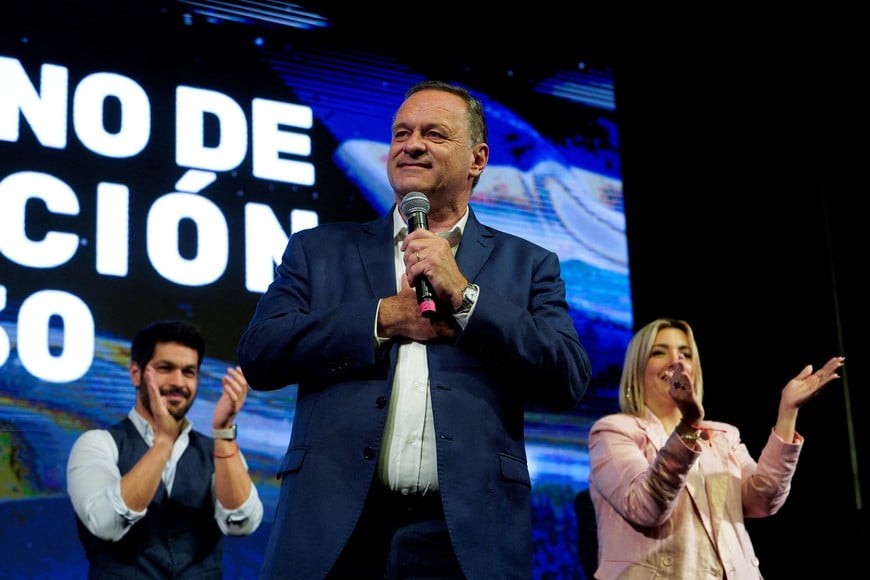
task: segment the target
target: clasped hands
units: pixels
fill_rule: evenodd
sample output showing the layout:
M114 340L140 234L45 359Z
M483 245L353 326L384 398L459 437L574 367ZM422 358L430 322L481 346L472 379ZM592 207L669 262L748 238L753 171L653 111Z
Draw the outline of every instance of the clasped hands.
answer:
M222 378L222 393L215 406L213 417L213 428L218 429L228 428L232 426L235 418L244 404L249 388L248 384L240 367L236 366L227 369L226 373ZM174 442L184 425L183 417L175 417L167 407L155 379L154 370L149 364L142 375L149 394L150 410L155 422L155 437L159 434L168 434Z

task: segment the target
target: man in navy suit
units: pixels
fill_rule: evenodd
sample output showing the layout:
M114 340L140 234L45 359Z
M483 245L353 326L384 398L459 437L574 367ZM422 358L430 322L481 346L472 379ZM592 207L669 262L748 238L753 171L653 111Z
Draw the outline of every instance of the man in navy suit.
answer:
M238 347L239 362L253 389L266 391L299 384L290 444L280 469L281 491L261 573L262 578L416 578L525 579L532 578L531 485L524 440L524 412L529 404L557 411L571 410L580 400L590 381L590 363L569 314L557 254L517 237L480 224L468 202L490 156L483 105L464 88L432 80L411 87L394 117L387 172L397 202L386 216L367 223L330 223L292 235L272 283L260 301ZM435 296L435 310L421 308L416 287L425 282ZM410 211L401 201L410 193L428 203L429 210ZM428 221L407 228L407 217L419 218L422 212Z

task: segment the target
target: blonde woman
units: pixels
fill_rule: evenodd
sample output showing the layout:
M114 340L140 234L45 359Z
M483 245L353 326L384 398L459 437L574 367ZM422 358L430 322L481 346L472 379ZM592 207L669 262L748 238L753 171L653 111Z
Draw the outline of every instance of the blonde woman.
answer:
M603 417L594 423L589 436L590 460L589 486L597 523L598 565L594 578L763 578L743 519L765 517L776 513L786 501L803 442L795 427L799 407L840 375L836 372L844 363L844 357L834 356L815 372L809 364L782 389L776 422L757 461L751 456L734 425L704 419L702 368L691 325L684 321L664 318L648 323L635 334L627 348L619 392L621 412Z

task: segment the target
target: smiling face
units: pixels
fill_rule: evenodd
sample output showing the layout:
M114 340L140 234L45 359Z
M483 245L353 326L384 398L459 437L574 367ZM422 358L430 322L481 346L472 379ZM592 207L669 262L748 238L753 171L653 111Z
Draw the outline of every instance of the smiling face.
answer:
M153 371L152 375L167 408L174 418L179 421L183 419L195 400L197 391L198 371L198 354L195 349L173 342L157 342L154 348L154 353L147 365ZM144 372L135 361L131 366L131 379L137 390L137 410L144 416L151 416L151 401L145 381Z
M470 197L473 179L482 172L488 150L485 144L471 145L468 128L466 103L458 96L441 90L425 89L410 95L397 111L393 125L387 171L389 181L399 200L408 192L419 191L427 195L435 208L453 203L458 199L466 204Z
M647 404L652 409L672 408L676 405L669 394L670 382L675 364L682 364L685 373L694 385L693 375L694 369L692 348L688 336L683 330L676 328L662 328L656 335L644 370L643 379L644 396Z

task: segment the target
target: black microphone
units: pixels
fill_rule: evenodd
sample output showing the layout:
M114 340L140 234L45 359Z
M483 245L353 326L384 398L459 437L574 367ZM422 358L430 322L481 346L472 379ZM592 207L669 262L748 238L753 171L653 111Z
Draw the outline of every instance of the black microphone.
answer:
M416 191L407 193L401 201L401 210L407 221L408 234L420 228L428 231L428 215L430 208L430 203L425 194ZM427 278L421 275L416 278L415 286L418 302L422 315L428 318L434 316L436 312L435 294Z

